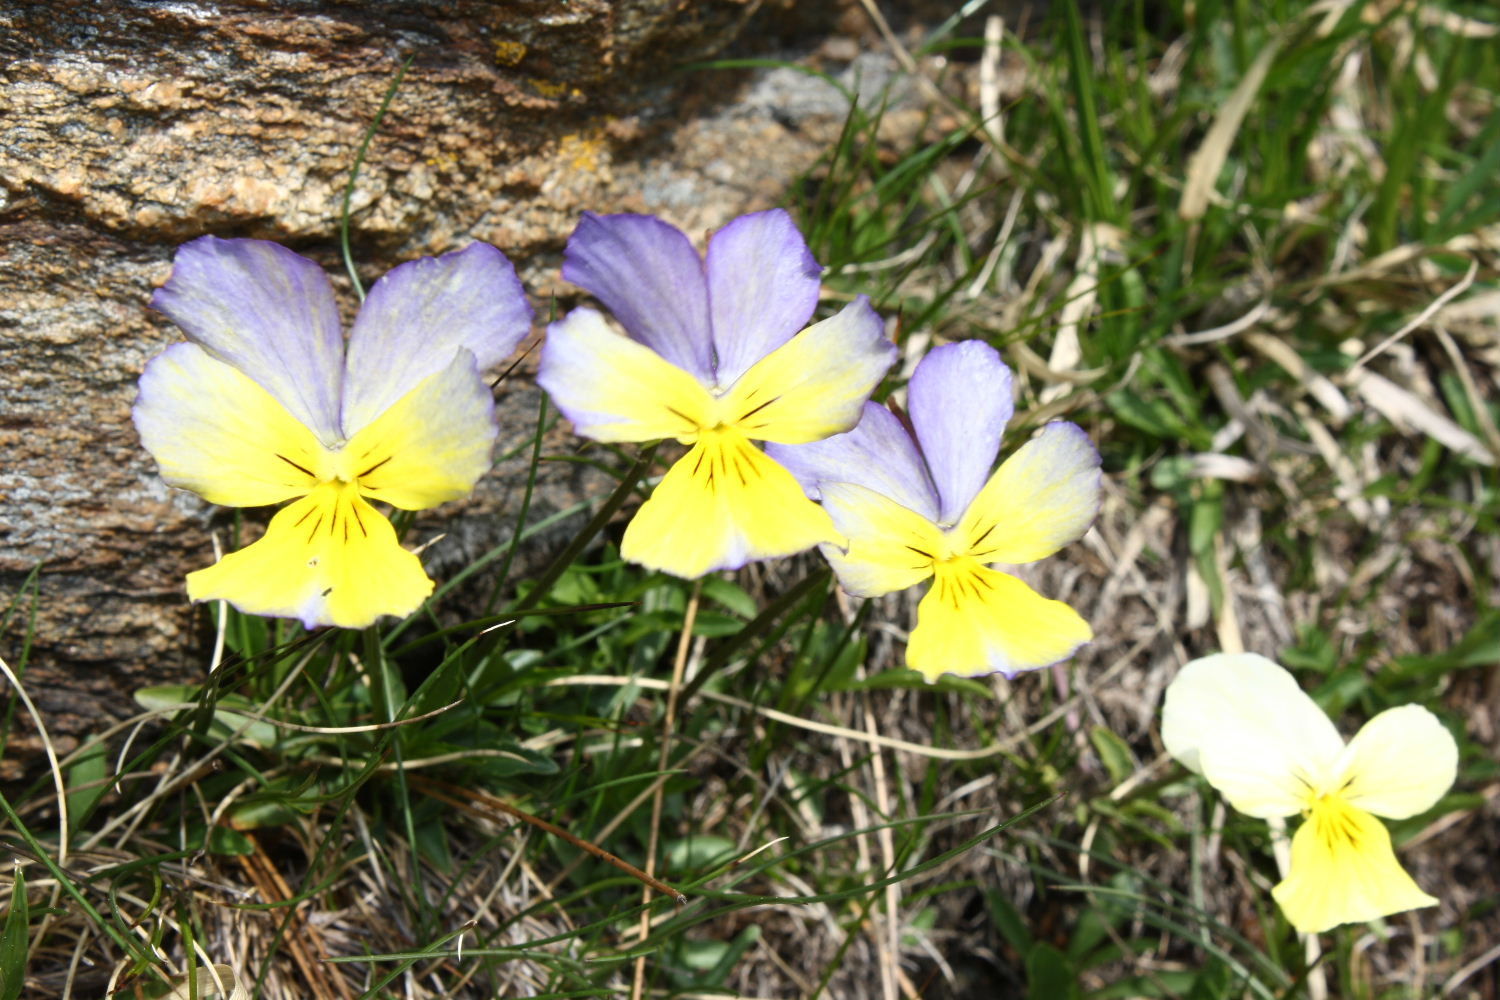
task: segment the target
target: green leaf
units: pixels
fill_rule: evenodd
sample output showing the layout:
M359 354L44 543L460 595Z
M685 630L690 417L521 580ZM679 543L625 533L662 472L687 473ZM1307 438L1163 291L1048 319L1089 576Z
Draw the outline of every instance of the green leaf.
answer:
M735 843L723 837L715 835L697 835L672 841L666 847L664 853L668 871L681 873L701 870L727 861L737 852Z
M247 856L255 853L255 846L248 836L239 830L220 825L210 828L208 839L208 850L215 854L231 856Z
M1194 480L1195 463L1192 457L1187 455L1171 455L1163 458L1153 466L1150 475L1150 482L1153 487L1164 492L1170 492L1183 488Z
M107 747L101 742L85 749L75 764L66 770L68 817L71 831L76 834L98 800L110 789Z
M729 943L712 940L696 940L686 939L679 942L676 958L687 969L702 973L714 969L729 950Z
M759 610L758 603L754 597L730 580L722 577L709 577L702 580L702 596L719 604L732 613L747 620L755 617Z
M1060 950L1048 943L1036 943L1025 957L1030 1000L1081 1000L1081 992L1073 966Z
M1108 771L1114 784L1118 785L1136 770L1136 765L1128 745L1120 737L1105 726L1095 725L1090 732L1090 740L1104 765Z
M1214 1000L1233 995L1231 984L1233 977L1230 969L1225 963L1214 957L1210 956L1205 966L1196 978L1191 991L1187 996L1187 1000Z
M233 827L242 830L281 826L293 822L300 814L282 799L272 800L268 799L245 803L232 807L229 813L230 821ZM210 845L214 842L210 834Z
M24 872L19 865L14 868L14 882L11 897L11 906L7 914L3 930L0 934L0 1000L18 1000L23 986L29 947L29 913Z
M1123 422L1155 437L1175 442L1189 438L1188 430L1176 412L1164 401L1158 398L1148 399L1130 390L1121 390L1107 394L1106 401L1115 416Z
M1430 655L1404 655L1396 658L1390 672L1401 679L1440 675L1459 669L1482 666L1491 666L1500 660L1500 612L1492 608L1482 613L1478 622L1461 640L1449 649Z
M522 773L537 774L552 774L558 772L558 765L552 758L541 752L529 749L516 744L496 748L504 752L503 756L484 757L473 761L477 770L491 780Z
M220 740L226 740L234 733L239 732L238 742L261 748L275 746L279 732L275 727L265 722L251 720L250 714L256 710L249 700L241 696L225 695L220 698L215 707L208 735ZM188 712L198 707L199 689L197 685L164 685L144 688L137 691L134 696L138 704L149 710L181 709Z
M1004 939L1020 954L1028 954L1033 946L1033 941L1023 916L1013 903L998 890L989 890L985 895L992 921Z

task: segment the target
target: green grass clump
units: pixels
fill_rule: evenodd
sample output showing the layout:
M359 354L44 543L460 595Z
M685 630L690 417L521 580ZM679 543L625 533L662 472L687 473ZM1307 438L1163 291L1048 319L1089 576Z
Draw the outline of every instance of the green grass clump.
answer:
M108 984L153 997L223 964L257 997L912 996L1387 998L1491 995L1497 883L1493 681L1497 648L1497 354L1494 347L1500 70L1488 6L1223 2L1057 6L1023 35L987 46L983 4L907 44L923 81L906 103L864 94L789 199L837 298L869 293L913 359L932 341L984 337L1017 369L1021 395L1010 447L1049 418L1079 421L1103 451L1109 493L1095 533L1041 569L1045 591L1079 608L1099 636L1073 663L1011 682L951 678L929 687L899 665L911 598L850 601L811 556L687 583L621 563L610 513L636 504L655 456L588 445L548 455L544 408L527 455L596 463L619 483L573 542L533 579L510 578L518 544L541 528L521 509L509 542L445 583L423 616L363 633L321 632L215 611L221 649L204 684L141 692L142 712L2 796L4 841L20 862L0 936L0 998L101 995ZM1460 780L1432 812L1391 826L1403 860L1442 906L1299 942L1270 901L1276 833L1236 813L1163 754L1154 723L1162 689L1185 658L1238 644L1283 661L1348 733L1383 708L1414 701L1437 711L1461 744ZM26 594L4 618L24 686ZM578 842L593 843L688 897L683 905ZM719 82L734 63L693 70ZM12 690L4 721L27 712Z

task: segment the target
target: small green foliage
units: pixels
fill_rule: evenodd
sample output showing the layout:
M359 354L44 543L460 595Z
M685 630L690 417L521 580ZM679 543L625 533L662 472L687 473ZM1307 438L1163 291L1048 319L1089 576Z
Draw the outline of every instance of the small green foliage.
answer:
M1078 982L1077 974L1067 956L1055 946L1043 942L1032 945L1026 956L1026 975L1029 988L1029 996L1035 1000L1081 1000L1083 994Z
M10 902L0 934L0 1000L18 1000L24 985L30 942L30 917L24 868L18 864L13 869Z

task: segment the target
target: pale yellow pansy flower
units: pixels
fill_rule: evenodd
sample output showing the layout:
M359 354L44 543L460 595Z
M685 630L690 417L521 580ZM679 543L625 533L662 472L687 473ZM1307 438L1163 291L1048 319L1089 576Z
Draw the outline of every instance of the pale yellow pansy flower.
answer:
M1435 905L1438 901L1420 889L1396 859L1387 829L1375 816L1399 820L1427 811L1449 789L1456 776L1457 748L1454 739L1430 711L1412 704L1376 714L1346 746L1328 716L1302 691L1288 671L1262 656L1243 653L1214 655L1189 662L1167 688L1161 733L1168 752L1187 768L1203 775L1237 811L1259 818L1304 817L1292 840L1290 866L1272 894L1293 926L1302 933L1318 933L1344 923L1368 921L1402 911Z

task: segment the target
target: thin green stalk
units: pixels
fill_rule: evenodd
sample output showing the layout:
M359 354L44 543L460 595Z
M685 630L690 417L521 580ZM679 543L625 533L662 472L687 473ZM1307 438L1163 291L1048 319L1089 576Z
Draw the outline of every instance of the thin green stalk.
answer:
M660 443L656 442L643 449L634 465L626 472L619 485L585 526L552 562L527 593L519 598L507 611L513 617L539 603L550 591L557 580L623 505L650 467Z
M359 175L370 145L405 75L415 56L410 54L401 64L388 88L373 120L365 132L357 152L347 185L343 194L340 218L340 241L342 257L356 294L362 303L365 297L365 292L353 260L350 242L350 219L352 198Z
M491 614L508 577L518 550L533 498L541 456L541 450L546 424L548 397L544 392L540 397L533 445L522 499L510 545L496 574L494 583L484 608L484 615Z

